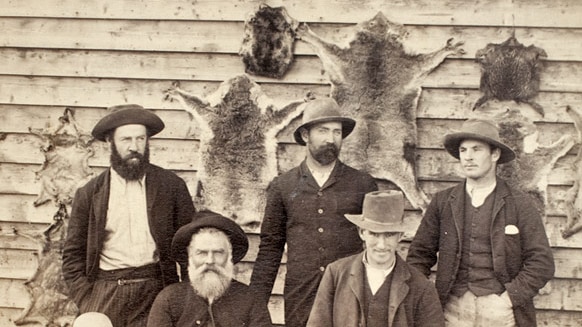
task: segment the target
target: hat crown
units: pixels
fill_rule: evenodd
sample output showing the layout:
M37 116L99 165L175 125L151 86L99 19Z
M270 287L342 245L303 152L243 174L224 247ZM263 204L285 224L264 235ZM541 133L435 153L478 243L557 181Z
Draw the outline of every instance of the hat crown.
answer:
M498 125L494 124L493 122L481 119L467 119L463 124L460 131L462 133L470 133L480 135L489 139L493 140L497 142L501 142Z
M303 113L302 121L302 125L304 125L314 121L323 119L327 118L338 117L342 116L338 105L333 99L329 98L321 98L312 100L306 103Z
M377 191L375 192L371 192L365 195L363 206L362 219L369 222L386 225L399 225L403 222L404 204L404 200L402 192L398 191Z

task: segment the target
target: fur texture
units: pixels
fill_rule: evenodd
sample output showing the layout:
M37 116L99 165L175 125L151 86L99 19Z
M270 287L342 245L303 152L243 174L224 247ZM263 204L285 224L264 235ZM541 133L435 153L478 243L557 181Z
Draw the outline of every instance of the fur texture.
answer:
M565 198L567 221L566 227L564 231L562 231L562 237L567 238L582 230L582 192L580 192L580 186L582 182L582 148L579 147L578 152L572 167L574 172L573 179L574 177L574 184L567 192ZM578 131L577 140L578 146L582 145L582 113L567 106L567 112L572 118Z
M38 206L52 201L58 208L52 219L51 225L41 234L31 235L16 232L20 235L33 240L39 245L38 258L38 267L34 275L25 282L25 287L31 296L31 302L15 321L15 325L24 325L38 322L44 326L68 326L77 313L77 308L73 302L68 299L68 289L62 277L62 250L64 245L68 223L68 213L67 208L70 204L78 186L86 182L93 175L88 165L88 158L94 154L90 146L93 140L91 136L80 131L74 118L74 113L71 109L67 108L59 119L60 126L53 131L47 129L30 131L42 139L44 143L41 148L45 155L45 161L41 170L37 173L37 177L41 182L41 191L33 205Z
M276 78L281 78L289 68L293 59L293 47L295 35L294 30L298 27L298 22L289 16L285 8L281 7L272 8L265 4L262 4L257 12L252 15L245 21L244 30L245 34L241 48L239 53L242 57L246 72L251 74Z
M575 143L571 135L565 135L550 145L543 145L538 142L538 131L536 126L531 120L524 116L516 109L508 109L504 112L496 114L492 117L485 117L496 121L500 129L500 138L516 152L516 160L498 166L498 174L512 185L531 195L535 202L542 217L544 217L547 203L547 196L548 176L558 160L568 153Z
M277 150L276 135L294 118L301 114L303 100L291 103L283 108L276 108L262 91L259 85L254 82L245 74L226 81L211 95L204 100L181 89L175 83L166 93L169 98L178 100L191 115L201 129L200 142L201 164L198 172L197 209L205 208L215 211L233 219L242 226L252 229L257 228L260 223L266 199L265 191L268 184L278 173L276 152Z
M417 103L421 92L420 86L425 77L441 63L447 56L464 53L461 42L453 44L450 38L443 48L428 54L410 54L405 51L402 41L407 33L402 25L391 22L380 12L373 19L358 24L356 32L348 46L344 48L325 41L311 31L305 23L298 28L298 37L312 46L321 60L332 85L331 95L338 103L346 115L350 116L357 121L355 131L345 140L342 150L342 158L347 164L366 171L376 178L387 180L393 183L403 191L413 206L424 210L428 204L428 197L417 185L415 168L417 135L416 118Z
M480 89L484 94L475 104L473 109L478 108L490 99L494 98L502 101L511 100L518 102L528 103L535 110L544 117L544 112L543 107L532 100L539 93L540 76L543 65L541 60L547 57L547 53L542 49L531 45L527 47L517 41L514 35L501 44L489 44L483 49L478 50L476 54L476 58L481 67L481 72Z

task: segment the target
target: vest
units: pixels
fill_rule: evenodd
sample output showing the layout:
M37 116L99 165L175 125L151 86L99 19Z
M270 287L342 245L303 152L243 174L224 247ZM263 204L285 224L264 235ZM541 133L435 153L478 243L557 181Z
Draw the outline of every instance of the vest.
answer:
M462 239L461 260L456 280L452 290L452 294L459 297L469 290L477 296L483 296L491 294L500 294L506 289L495 277L493 266L492 250L490 240L490 229L493 217L492 217L495 194L495 191L486 198L484 204L477 208L472 205L469 195L465 193L465 213Z
M364 305L363 305L366 317L366 327L384 327L388 326L389 312L389 305L390 289L392 282L393 270L386 278L384 282L378 290L375 295L373 295L366 277L364 277L365 292Z

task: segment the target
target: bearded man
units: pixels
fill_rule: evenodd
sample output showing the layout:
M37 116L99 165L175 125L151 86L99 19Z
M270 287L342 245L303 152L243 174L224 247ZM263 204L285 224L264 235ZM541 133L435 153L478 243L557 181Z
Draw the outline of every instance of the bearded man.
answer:
M284 291L285 309L285 323L287 327L305 326L320 282L327 265L335 260L362 252L362 243L357 228L345 218L344 214L361 214L363 201L365 194L377 190L376 182L369 174L361 172L342 163L338 159L343 139L353 131L356 122L352 119L341 115L338 104L332 98L323 98L307 102L304 109L302 123L294 132L295 141L307 148L306 158L299 166L275 178L270 184L267 191L267 202L261 229L259 250L251 279L251 287L264 304L268 303L284 250L287 243L287 268Z
M70 297L77 305L81 313L99 312L108 316L114 327L145 326L150 307L156 296L164 287L179 280L176 264L171 257L171 240L178 228L190 222L195 212L191 196L184 181L172 172L149 163L149 138L164 129L164 124L159 117L138 105L122 105L109 108L110 113L101 119L92 130L93 138L109 143L111 151L111 167L77 190L73 203L63 255L63 276L69 287ZM181 275L186 275L187 271L183 268Z
M176 260L182 264L187 262L189 278L180 283L170 285L160 292L152 306L147 327L230 326L272 326L267 307L259 304L246 285L233 279L234 267L245 255L248 249L248 240L242 229L232 220L210 211L202 211L193 222L180 228L173 239L172 251Z

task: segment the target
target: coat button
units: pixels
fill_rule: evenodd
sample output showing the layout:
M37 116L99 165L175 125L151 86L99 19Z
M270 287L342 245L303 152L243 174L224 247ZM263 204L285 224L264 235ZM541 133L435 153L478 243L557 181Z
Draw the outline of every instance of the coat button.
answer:
M323 213L323 209L319 208L321 209L318 209L318 213L321 214Z
M322 272L326 271L325 270L325 267L321 266L320 268L319 266L319 270Z
M201 325L201 321L199 320L197 320L195 321L196 325Z
M324 231L324 229L320 227L319 229L318 227L318 232L323 233Z

